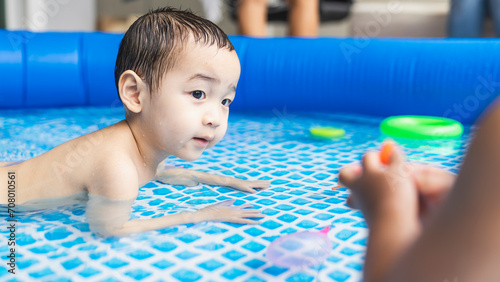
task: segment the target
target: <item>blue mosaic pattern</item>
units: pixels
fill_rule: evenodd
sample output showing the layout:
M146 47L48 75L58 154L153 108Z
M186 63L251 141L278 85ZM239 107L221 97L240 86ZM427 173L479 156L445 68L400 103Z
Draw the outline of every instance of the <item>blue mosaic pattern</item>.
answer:
M345 189L331 190L336 185L338 171L343 165L358 161L365 150L378 149L383 139L378 129L381 119L344 115L301 113L287 114L285 109L279 112L246 115L231 114L228 134L221 143L208 151L197 161L188 163L175 158L168 158L169 164L215 173L255 179L270 179L272 184L270 189L251 195L225 188L202 185L194 187L173 186L152 182L141 188L138 199L134 204L132 218L151 218L184 210L192 210L230 198L238 199L235 204L250 203L263 210L266 215L262 224L254 226L211 222L173 227L123 238L100 238L91 234L81 206L27 213L18 217L17 242L17 275L11 275L6 271L5 256L7 252L5 221L1 217L0 246L0 281L249 281L360 281L367 236L367 229L361 213L346 207L345 200L349 194ZM0 161L25 159L38 155L69 139L91 132L123 119L122 108L88 108L20 111L5 111L0 114ZM327 260L321 265L305 269L284 269L273 265L265 256L266 249L273 240L287 233L309 230L319 230L326 226L332 226L329 237L333 242L333 248ZM453 171L457 170L467 145L467 136L459 140L443 141L415 141L402 143L410 159L434 164ZM307 134L310 126L329 126L345 128L346 137L328 142L313 141Z

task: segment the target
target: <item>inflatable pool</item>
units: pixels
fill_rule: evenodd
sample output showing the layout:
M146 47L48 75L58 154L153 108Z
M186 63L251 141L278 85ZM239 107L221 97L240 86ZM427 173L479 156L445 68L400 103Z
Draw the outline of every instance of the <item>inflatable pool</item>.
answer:
M338 171L343 165L357 161L366 150L378 150L386 136L378 128L384 118L393 115L430 115L454 119L465 124L463 137L443 140L398 140L411 160L433 164L457 172L471 133L471 125L498 94L500 59L492 55L500 51L500 40L318 38L314 39L283 38L261 39L232 36L232 40L242 63L242 74L230 115L228 132L223 141L193 162L185 162L175 158L166 159L168 164L236 177L271 180L271 188L251 195L221 187L202 185L187 187L151 182L141 188L132 213L133 218L149 218L186 210L193 210L229 198L261 208L266 216L262 224L253 226L212 222L179 226L122 238L101 238L91 233L85 218L85 208L77 205L58 209L18 214L16 225L16 274L7 273L8 238L13 232L2 227L0 245L0 280L13 281L360 281L367 235L367 229L361 213L346 206L345 201L349 194L345 188L335 189ZM34 157L68 140L112 124L125 118L114 85L113 69L118 46L122 35L98 33L35 33L20 31L0 31L0 73L3 87L0 93L0 161L10 161ZM328 237L332 244L329 256L319 265L298 269L281 268L265 257L266 250L274 240L290 233L305 231L318 231L329 226ZM341 128L346 132L342 138L323 140L311 138L309 129L318 126ZM0 214L1 226L5 226L7 216Z

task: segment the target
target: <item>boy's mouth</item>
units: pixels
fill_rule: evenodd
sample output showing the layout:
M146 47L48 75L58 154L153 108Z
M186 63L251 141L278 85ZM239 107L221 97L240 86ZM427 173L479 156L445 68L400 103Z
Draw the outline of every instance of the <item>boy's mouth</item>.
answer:
M209 141L210 141L214 138L205 138L195 137L193 138L196 143L201 147L206 147L208 145Z

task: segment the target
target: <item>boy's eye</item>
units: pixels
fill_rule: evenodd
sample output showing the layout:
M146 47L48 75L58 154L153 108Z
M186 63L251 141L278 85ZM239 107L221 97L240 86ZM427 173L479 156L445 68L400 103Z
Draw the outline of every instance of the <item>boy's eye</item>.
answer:
M221 103L223 104L221 105L228 106L232 103L232 100L230 99L224 99Z
M203 91L198 90L194 90L196 91L191 92L191 95L196 99L203 99L207 96L206 95Z

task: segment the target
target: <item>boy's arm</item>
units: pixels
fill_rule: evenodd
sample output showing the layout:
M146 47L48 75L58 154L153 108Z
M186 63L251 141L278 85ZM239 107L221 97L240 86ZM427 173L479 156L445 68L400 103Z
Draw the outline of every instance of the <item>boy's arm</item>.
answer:
M133 163L121 154L109 154L101 165L96 166L94 178L88 185L89 198L86 209L86 214L91 230L106 236L115 235L120 236L160 229L181 224L196 223L204 221L216 221L246 224L257 224L261 222L248 219L263 217L258 209L248 209L250 205L233 206L234 199L211 205L194 212L185 212L148 219L130 219L131 207L138 194L138 174Z
M129 219L131 207L134 200L115 200L100 196L90 194L86 214L89 225L92 232L106 236L124 236L132 234L156 230L172 226L209 221L229 222L243 224L257 224L261 222L248 218L256 218L263 217L259 210L255 209L247 209L250 205L233 206L234 200L228 200L212 205L206 207L194 212L186 211L154 218L146 219Z
M258 190L263 190L269 188L270 182L266 180L257 180L255 181L245 180L233 177L216 175L182 168L170 168L172 169L158 170L154 180L167 184L174 185L179 185L194 186L200 183L209 184L207 185L224 186L247 192L254 193Z

